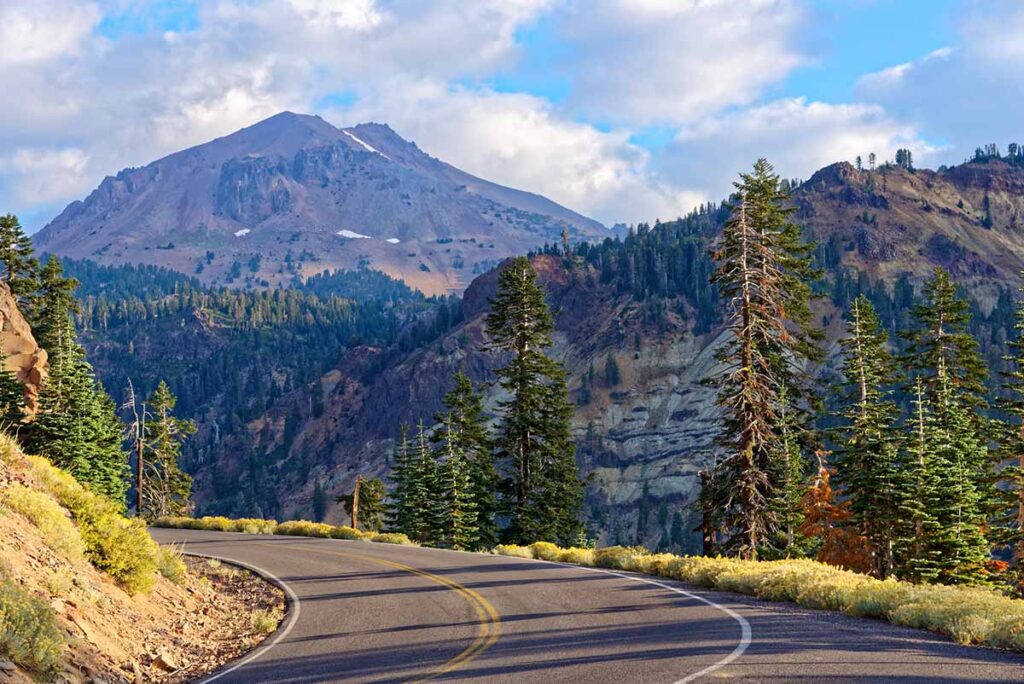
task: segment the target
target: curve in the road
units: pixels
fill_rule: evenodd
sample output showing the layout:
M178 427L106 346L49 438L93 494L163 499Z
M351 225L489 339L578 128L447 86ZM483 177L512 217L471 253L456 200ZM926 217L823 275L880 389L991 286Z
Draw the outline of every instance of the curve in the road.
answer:
M292 588L268 570L241 561L208 554L189 552L183 552L187 555L219 561L244 568L264 578L281 589L286 594L287 614L284 624L277 629L270 639L259 647L230 666L202 679L202 684L214 681L229 674L260 657L288 636L301 615L301 602Z
M264 647L206 680L220 684L324 682L402 682L427 680L526 683L595 682L678 683L725 678L747 681L854 682L875 681L928 682L1024 682L1024 659L1017 653L960 646L926 632L732 594L692 588L682 583L610 570L499 556L315 538L154 529L153 536L162 543L184 544L186 550L254 566L277 578L295 598L286 626Z
M314 547L296 545L295 548L309 552L359 560L393 568L419 576L451 589L470 603L478 615L480 628L477 638L460 653L426 675L413 681L418 682L430 681L473 660L493 645L500 637L500 616L491 603L478 593L451 579L401 563L345 551L319 549Z
M609 570L540 560L536 562L543 562L566 567L571 567L613 576L655 586L690 598L706 604L722 612L736 620L739 624L741 629L741 638L734 650L720 660L696 672L676 681L672 684L686 684L721 669L734 661L742 655L750 645L752 638L752 630L748 621L737 612L710 599L671 585L649 578L626 574Z

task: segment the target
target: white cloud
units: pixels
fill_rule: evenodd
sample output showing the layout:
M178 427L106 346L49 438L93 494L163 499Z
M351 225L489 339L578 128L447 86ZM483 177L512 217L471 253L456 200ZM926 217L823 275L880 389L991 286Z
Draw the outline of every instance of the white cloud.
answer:
M797 48L796 33L805 24L805 12L799 4L786 0L612 0L600 3L575 2L564 18L564 32L577 51L570 64L579 71L570 100L584 112L605 120L630 123L688 123L729 106L749 104L758 100L769 86L782 80L791 71L808 60Z
M0 3L0 68L24 65L46 61L63 55L76 54L100 18L100 12L96 3L71 0L33 0L24 2L13 1Z
M12 180L16 191L23 200L30 203L45 203L81 193L87 190L89 185L88 168L88 156L83 150L74 148L54 149L22 148L0 158L0 165L5 171L4 175L13 176Z
M869 152L875 152L880 160L891 158L898 147L908 147L914 150L918 163L925 162L937 151L921 139L914 127L899 123L877 105L854 104L836 105L797 98L775 101L727 115L708 119L681 131L659 162L666 174L682 185L701 189L712 198L719 199L725 196L737 171L749 169L756 157L767 157L784 177L806 177L823 166L842 160L852 161L859 155L866 159Z
M627 132L603 132L587 124L566 119L545 100L531 95L449 87L440 82L415 82L392 82L352 109L336 115L351 120L388 120L401 135L419 141L427 152L476 175L509 186L540 193L571 208L610 223L679 215L701 199L669 189L647 173L649 153L629 143Z
M957 163L970 156L976 147L988 143L1021 142L1020 106L1024 99L1024 5L1018 2L997 2L975 3L960 19L960 35L954 45L928 54L917 60L862 77L857 85L857 100L880 105L894 117L913 123L924 136L945 141L946 151L936 160L946 163Z

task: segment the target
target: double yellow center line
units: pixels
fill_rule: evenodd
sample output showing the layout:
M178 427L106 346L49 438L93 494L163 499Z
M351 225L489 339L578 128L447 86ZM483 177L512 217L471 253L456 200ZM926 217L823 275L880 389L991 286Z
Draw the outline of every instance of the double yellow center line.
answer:
M491 603L477 592L451 579L405 564L353 552L330 550L309 546L296 545L291 547L322 554L359 560L389 567L422 577L453 590L472 605L478 617L479 628L477 638L459 654L428 673L411 681L420 682L429 681L466 664L477 658L497 641L500 635L500 616Z

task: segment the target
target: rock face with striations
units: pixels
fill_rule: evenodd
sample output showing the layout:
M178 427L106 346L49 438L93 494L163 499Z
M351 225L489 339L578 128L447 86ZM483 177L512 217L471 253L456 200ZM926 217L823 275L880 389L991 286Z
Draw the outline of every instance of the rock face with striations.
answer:
M28 323L18 308L16 301L9 288L5 283L0 283L0 347L3 353L3 363L5 369L14 373L17 380L24 385L26 407L29 415L34 415L38 408L38 400L40 388L48 373L47 354L36 342Z

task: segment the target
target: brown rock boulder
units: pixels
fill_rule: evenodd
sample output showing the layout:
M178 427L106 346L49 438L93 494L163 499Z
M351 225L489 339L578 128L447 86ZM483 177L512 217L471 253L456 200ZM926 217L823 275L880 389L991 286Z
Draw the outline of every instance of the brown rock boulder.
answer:
M16 377L25 387L26 407L30 416L36 414L40 388L48 373L47 352L37 344L28 323L18 308L16 301L6 283L0 282L0 347L4 355L4 367L15 373Z

